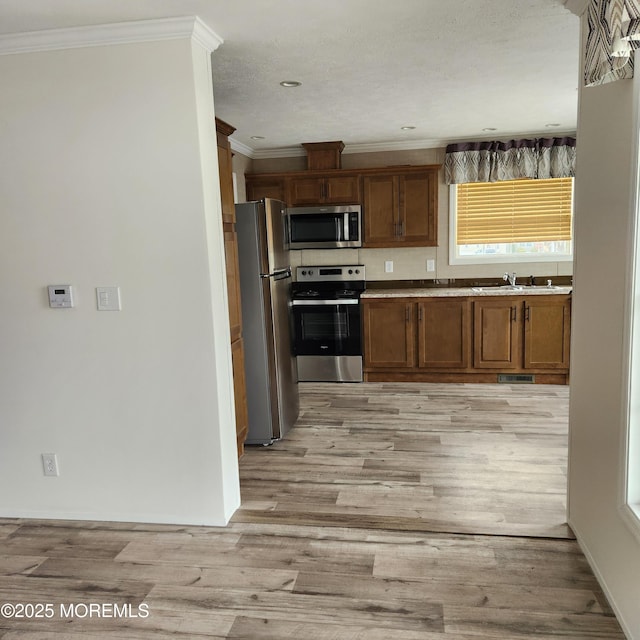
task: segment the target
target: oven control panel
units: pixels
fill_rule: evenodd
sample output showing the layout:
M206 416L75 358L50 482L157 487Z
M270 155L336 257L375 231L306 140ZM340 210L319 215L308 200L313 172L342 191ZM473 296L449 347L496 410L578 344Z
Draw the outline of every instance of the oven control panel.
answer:
M298 282L354 281L365 281L365 265L345 265L343 266L305 266L297 267L296 274L296 278Z

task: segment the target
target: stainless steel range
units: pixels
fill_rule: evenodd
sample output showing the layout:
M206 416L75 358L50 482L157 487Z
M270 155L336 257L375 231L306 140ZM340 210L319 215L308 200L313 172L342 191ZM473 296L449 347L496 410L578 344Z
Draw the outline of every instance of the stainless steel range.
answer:
M341 266L299 266L296 271L296 281L292 285L292 308L294 343L294 352L296 356L299 381L363 382L360 296L365 288L365 267L361 265L345 265Z

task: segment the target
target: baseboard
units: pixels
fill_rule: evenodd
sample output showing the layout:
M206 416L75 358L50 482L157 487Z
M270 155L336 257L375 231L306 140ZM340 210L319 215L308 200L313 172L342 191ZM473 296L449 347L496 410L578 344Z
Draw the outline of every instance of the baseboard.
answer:
M568 523L576 536L576 540L599 584L624 633L627 640L640 640L640 636L634 636L632 631L626 622L621 612L618 608L606 581L600 572L597 565L586 544L583 537L580 532L573 522L569 521Z

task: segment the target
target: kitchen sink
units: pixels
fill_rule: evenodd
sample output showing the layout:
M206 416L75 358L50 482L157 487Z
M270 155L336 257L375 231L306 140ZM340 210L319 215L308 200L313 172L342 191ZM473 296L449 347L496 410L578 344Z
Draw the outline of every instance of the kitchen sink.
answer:
M471 287L472 291L488 291L509 290L522 290L525 286L517 285L497 285L495 286L485 286Z
M519 291L537 289L558 289L559 287L555 285L496 285L494 286L483 286L471 287L472 291L480 292L487 291Z
M524 288L527 289L558 289L559 287L555 285L525 285Z

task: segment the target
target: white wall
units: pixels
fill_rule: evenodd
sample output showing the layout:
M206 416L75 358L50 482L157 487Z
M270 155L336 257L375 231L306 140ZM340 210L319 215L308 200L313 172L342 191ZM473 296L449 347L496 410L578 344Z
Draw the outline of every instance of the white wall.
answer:
M225 524L239 503L229 339L209 52L187 39L0 56L0 176L2 200L0 219L0 516L44 517L215 524ZM71 283L77 291L77 308L53 311L47 304L46 285ZM118 285L122 293L122 312L97 312L95 286ZM60 477L43 477L40 453L56 452L60 463Z
M634 212L633 203L635 148L634 98L640 86L637 78L633 81L620 81L599 87L581 88L578 134L579 141L576 186L576 251L572 335L569 485L569 521L630 638L640 639L640 541L627 526L621 514L622 490L623 446L626 436L625 381L628 345L625 340L628 321L625 310L629 289L632 246L629 233Z

